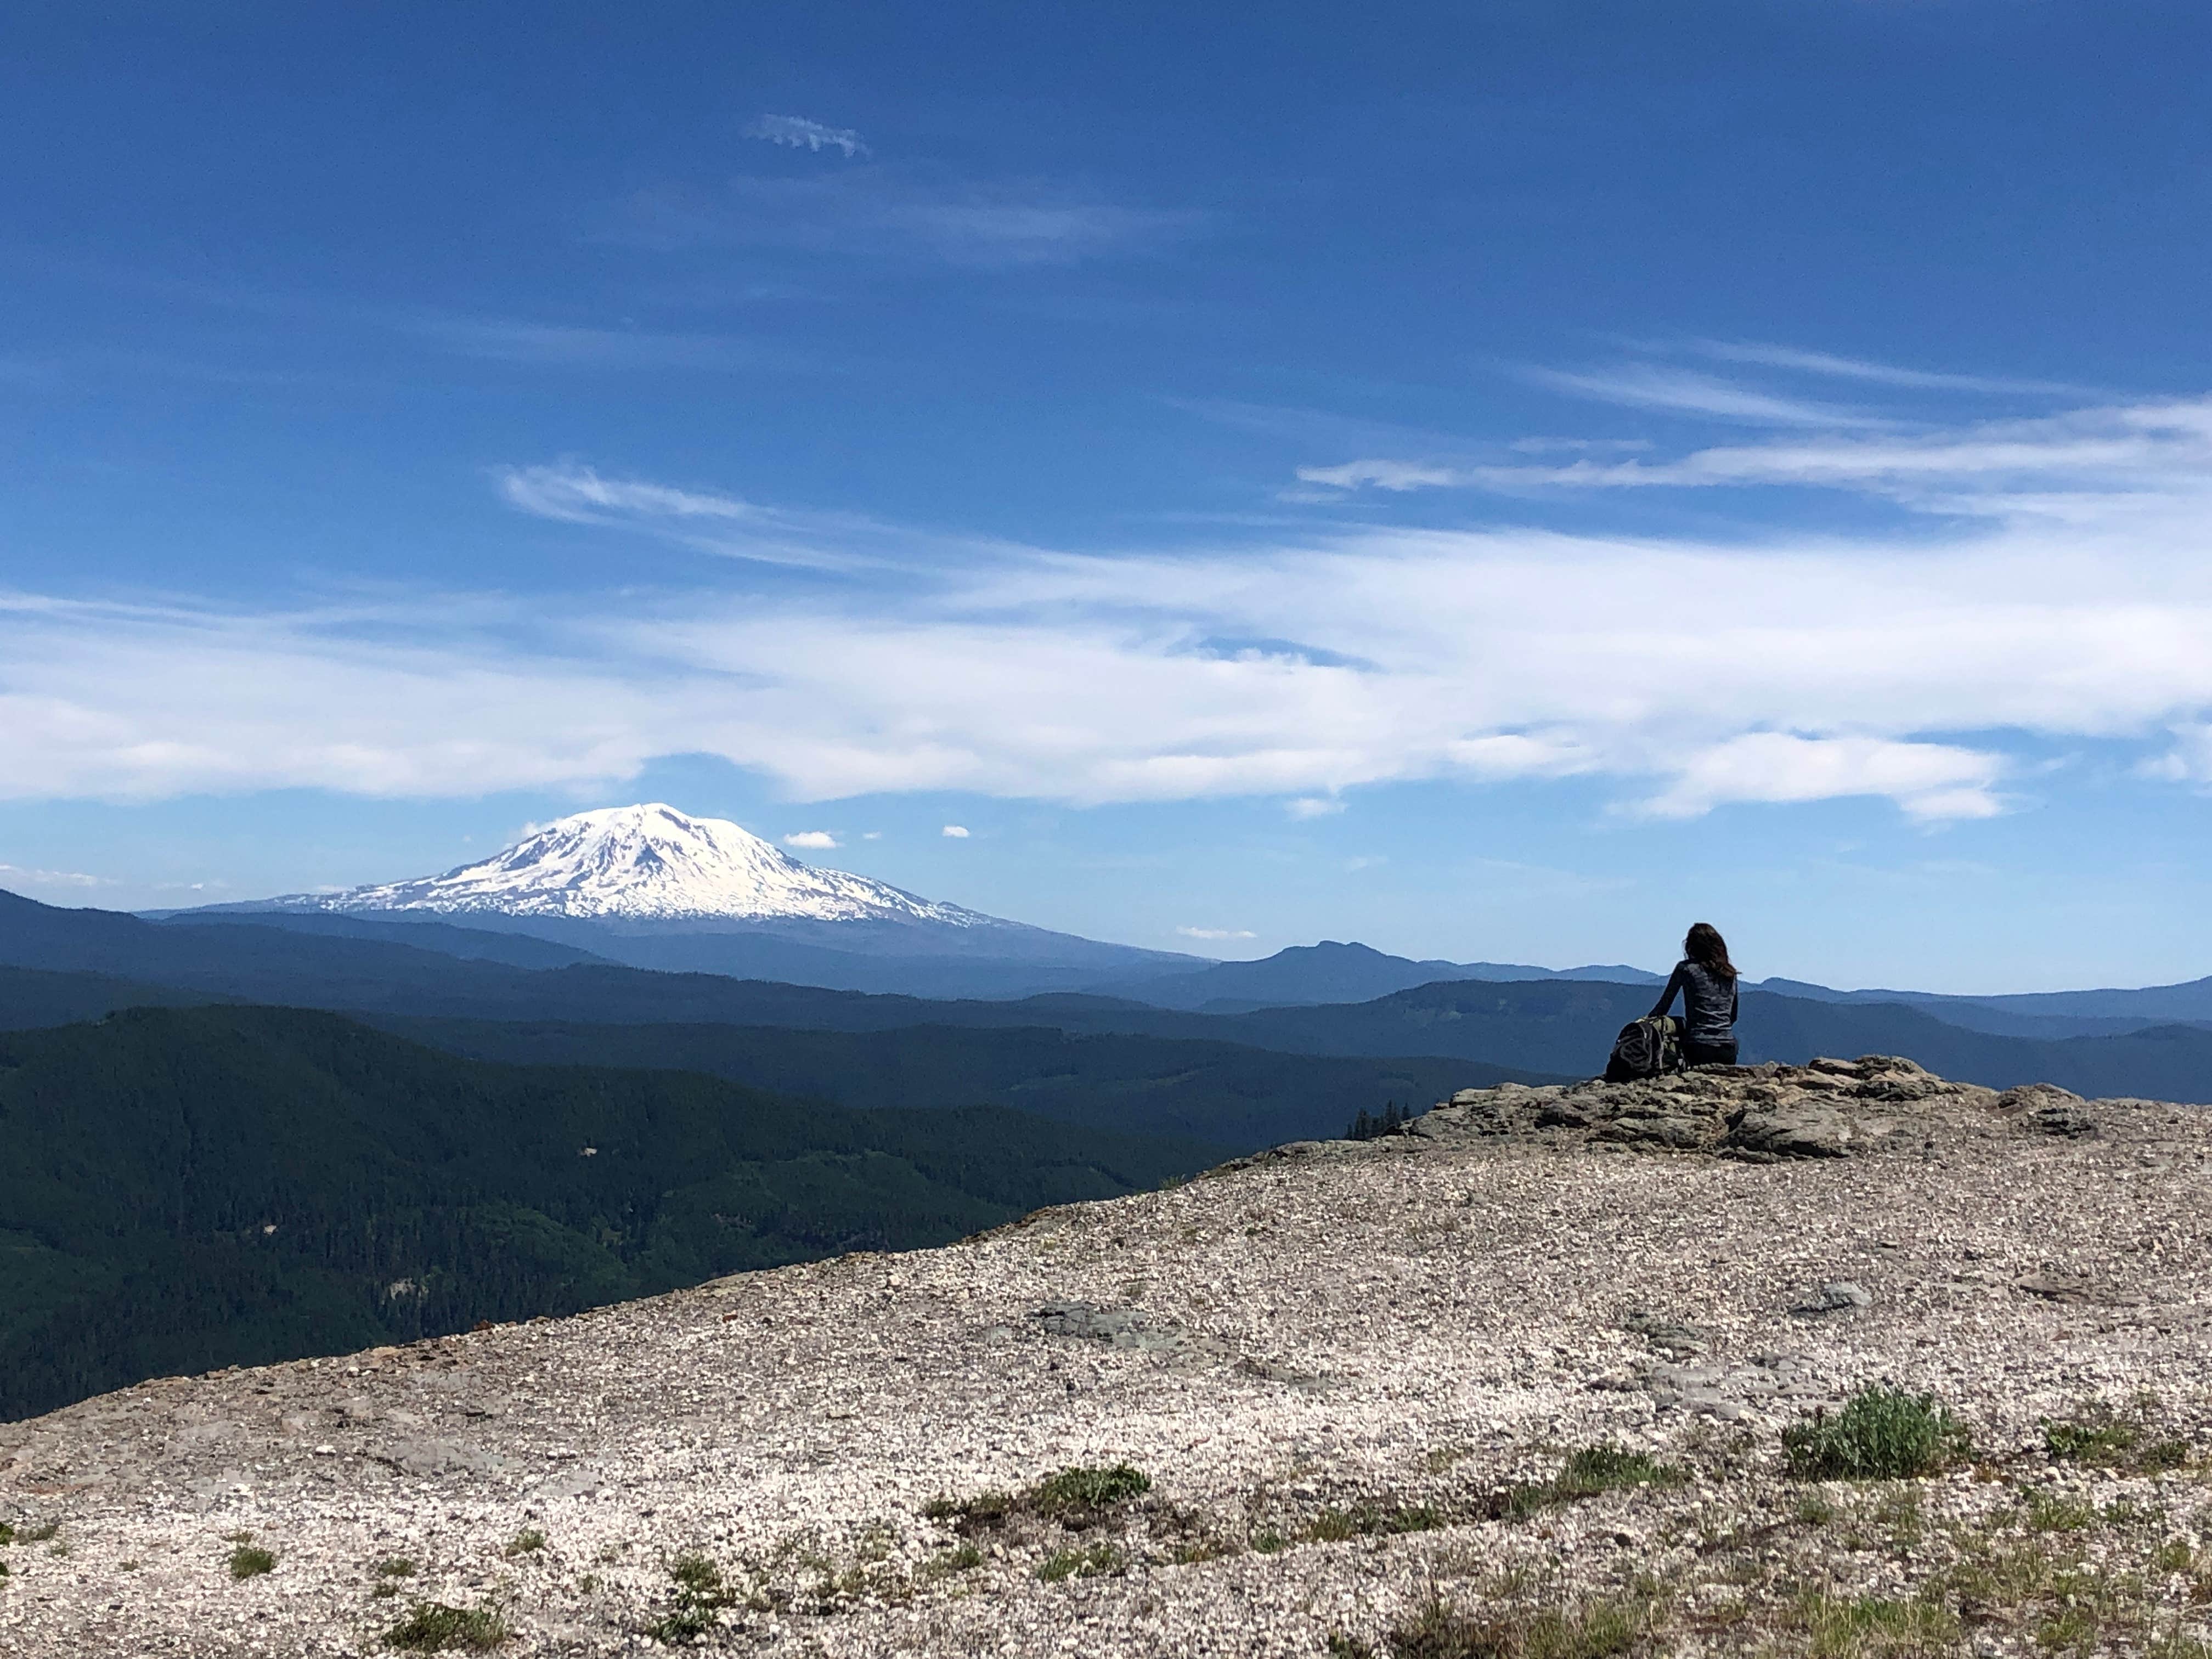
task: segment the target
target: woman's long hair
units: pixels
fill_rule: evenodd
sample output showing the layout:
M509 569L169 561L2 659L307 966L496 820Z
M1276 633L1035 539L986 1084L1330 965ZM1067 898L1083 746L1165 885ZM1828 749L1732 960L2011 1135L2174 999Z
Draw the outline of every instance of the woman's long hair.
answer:
M1723 979L1733 980L1737 977L1737 970L1729 957L1726 944L1721 933L1709 923L1700 922L1692 926L1686 937L1683 948L1686 957Z

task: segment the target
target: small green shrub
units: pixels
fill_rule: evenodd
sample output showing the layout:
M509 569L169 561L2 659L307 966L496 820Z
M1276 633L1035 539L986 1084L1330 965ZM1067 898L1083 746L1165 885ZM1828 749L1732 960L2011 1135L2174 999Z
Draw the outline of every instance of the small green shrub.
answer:
M1376 1659L1375 1649L1366 1640L1332 1631L1326 1638L1326 1651L1332 1659Z
M1255 1553L1270 1554L1280 1552L1288 1542L1279 1530L1272 1527L1263 1527L1254 1531L1250 1535L1249 1547Z
M1833 1415L1823 1411L1784 1430L1783 1439L1790 1472L1802 1479L1909 1479L1935 1472L1965 1454L1971 1442L1962 1425L1929 1394L1915 1395L1879 1384L1859 1390Z
M276 1557L265 1548L242 1543L233 1548L228 1558L228 1569L234 1580L242 1580L268 1573L276 1565Z
M1120 1552L1109 1545L1101 1543L1083 1550L1062 1549L1051 1555L1036 1568L1036 1577L1046 1583L1059 1583L1069 1578L1106 1575L1121 1571L1126 1564Z
M57 1522L48 1522L23 1528L18 1535L23 1541L31 1542L46 1541L55 1537L60 1530L60 1523Z
M510 1558L539 1552L544 1547L546 1541L545 1534L540 1529L531 1528L520 1531L505 1547L504 1553Z
M1127 1502L1151 1490L1150 1478L1126 1463L1106 1468L1072 1467L1059 1471L1038 1483L1028 1495L1030 1505L1040 1514L1056 1518L1086 1516Z
M8 1523L0 1522L0 1548L15 1543L16 1534L14 1528Z
M374 1569L375 1575L380 1577L399 1577L414 1576L417 1571L417 1564L411 1559L401 1557L391 1557L380 1561Z
M494 1649L507 1639L510 1632L503 1618L490 1607L457 1608L438 1602L413 1603L405 1618L386 1632L382 1639L388 1647L413 1652L435 1652L460 1650L480 1651Z

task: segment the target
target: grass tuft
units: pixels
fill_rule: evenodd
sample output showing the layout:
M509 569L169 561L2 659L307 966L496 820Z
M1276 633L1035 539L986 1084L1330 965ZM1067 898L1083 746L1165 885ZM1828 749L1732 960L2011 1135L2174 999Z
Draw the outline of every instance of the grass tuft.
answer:
M1527 1610L1489 1609L1473 1614L1460 1612L1441 1598L1431 1596L1410 1620L1392 1631L1388 1640L1393 1659L1608 1659L1636 1647L1650 1623L1647 1611L1638 1604L1600 1601L1580 1607Z
M1518 1484L1493 1497L1490 1507L1496 1518L1521 1521L1553 1506L1584 1500L1610 1491L1647 1486L1671 1487L1684 1484L1688 1476L1680 1468L1657 1461L1647 1453L1601 1444L1581 1449L1568 1456L1558 1474L1547 1481Z
M1862 1659L1862 1656L1949 1653L1954 1651L1960 1632L1958 1619L1940 1602L1923 1600L1905 1601L1872 1595L1842 1597L1821 1593L1807 1596L1797 1608L1797 1621L1808 1639L1807 1651L1815 1659Z
M234 1580L243 1580L271 1572L276 1564L276 1557L266 1548L241 1542L233 1549L227 1559L228 1570Z
M505 1547L504 1553L510 1558L536 1553L544 1549L546 1540L545 1534L536 1527L522 1529Z
M1121 1571L1127 1564L1121 1553L1111 1546L1102 1543L1082 1550L1068 1548L1055 1552L1036 1568L1036 1577L1045 1583L1059 1583L1072 1577L1103 1576Z
M1802 1478L1864 1480L1913 1478L1937 1471L1966 1453L1971 1442L1964 1428L1930 1394L1913 1395L1884 1384L1860 1389L1832 1416L1823 1410L1784 1431L1783 1438L1790 1473Z
M673 1558L667 1569L676 1589L673 1605L667 1613L647 1628L647 1634L670 1644L684 1644L708 1633L719 1623L720 1610L732 1600L718 1565L702 1553L689 1552Z
M508 1626L498 1613L488 1607L462 1609L434 1601L413 1603L405 1617L383 1635L386 1646L412 1652L436 1652L461 1650L483 1651L495 1648L508 1638Z
M1150 1490L1152 1483L1148 1476L1125 1463L1109 1467L1069 1467L1041 1480L1028 1494L1029 1504L1037 1513L1054 1518L1086 1517L1129 1501Z

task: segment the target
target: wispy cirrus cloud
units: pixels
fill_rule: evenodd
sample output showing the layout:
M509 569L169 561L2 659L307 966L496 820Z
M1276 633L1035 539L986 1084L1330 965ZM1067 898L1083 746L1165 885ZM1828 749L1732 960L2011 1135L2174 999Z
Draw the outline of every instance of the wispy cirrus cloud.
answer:
M2090 389L2069 382L1928 370L1772 343L1705 339L1688 342L1682 349L1712 360L1798 372L1830 378L1906 389L1953 391L1977 393L2070 396L2088 395Z
M1255 939L1257 935L1251 930L1184 926L1175 929L1178 935L1197 940L1209 941L1246 940Z
M745 137L818 153L826 149L836 149L848 159L866 158L872 152L854 130L833 127L806 118L763 113L742 129Z
M1069 264L1111 255L1145 252L1195 234L1207 221L1200 211L1131 206L1066 185L1035 180L961 179L937 167L916 164L897 167L875 165L802 178L738 177L712 191L668 185L637 192L600 233L608 238L665 250L730 246L788 248L863 259L925 259L963 266L1008 267Z
M926 562L940 550L942 539L851 513L782 508L763 505L720 491L680 488L648 481L606 476L587 465L562 463L495 468L492 475L497 492L510 507L539 518L646 534L698 552L765 564L833 573L867 572L879 575L915 562ZM988 544L969 538L958 544L969 558L981 556Z
M560 325L519 319L421 314L391 319L392 328L463 356L491 362L574 368L647 371L692 370L719 372L796 366L789 352L733 335Z
M1886 427L1895 422L1834 404L1783 394L1724 378L1652 363L1633 362L1581 371L1533 367L1521 371L1526 380L1554 391L1631 408L1692 416L1745 425L1846 429Z

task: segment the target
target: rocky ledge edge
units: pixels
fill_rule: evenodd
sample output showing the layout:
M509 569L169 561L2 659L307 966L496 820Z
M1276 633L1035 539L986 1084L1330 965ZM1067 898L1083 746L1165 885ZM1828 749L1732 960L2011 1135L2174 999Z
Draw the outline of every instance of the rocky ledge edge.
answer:
M1492 1144L1702 1154L1753 1162L1844 1157L1880 1152L1923 1152L1964 1137L2023 1133L2076 1139L2100 1133L2099 1123L2084 1098L2055 1085L2035 1082L2002 1091L1942 1079L1906 1057L1871 1054L1851 1060L1817 1058L1802 1066L1778 1063L1698 1067L1639 1082L1528 1085L1513 1083L1458 1091L1425 1114L1370 1140L1293 1142L1224 1167L1235 1169L1282 1158L1365 1157Z

